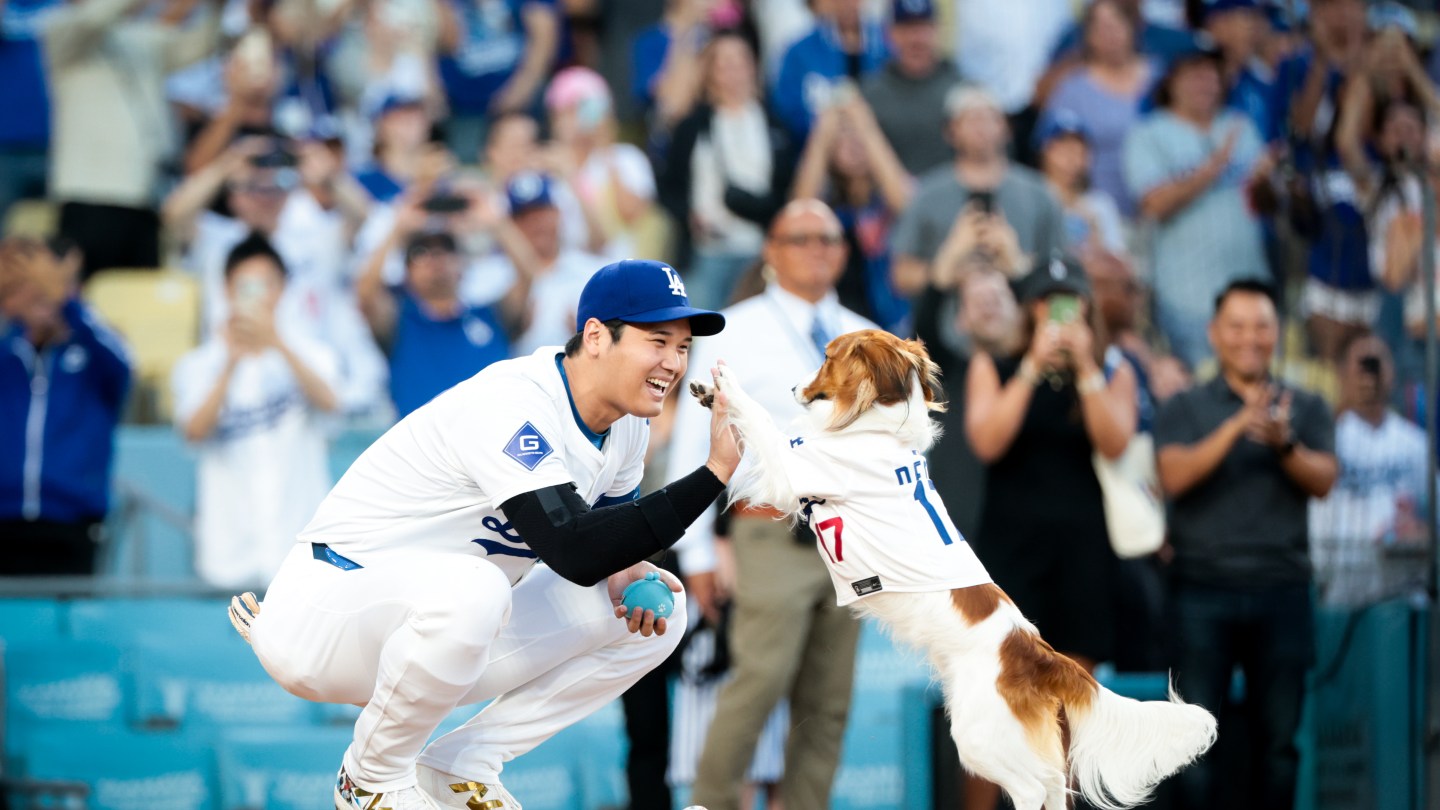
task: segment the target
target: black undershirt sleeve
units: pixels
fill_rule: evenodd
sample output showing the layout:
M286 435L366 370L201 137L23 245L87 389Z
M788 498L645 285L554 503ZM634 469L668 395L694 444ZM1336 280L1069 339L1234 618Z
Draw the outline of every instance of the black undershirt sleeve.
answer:
M548 487L516 495L501 504L501 510L521 539L549 566L567 580L583 586L593 585L621 570L638 563L678 541L692 522L700 517L725 487L708 467L704 466L654 493L627 503L590 510L572 484Z

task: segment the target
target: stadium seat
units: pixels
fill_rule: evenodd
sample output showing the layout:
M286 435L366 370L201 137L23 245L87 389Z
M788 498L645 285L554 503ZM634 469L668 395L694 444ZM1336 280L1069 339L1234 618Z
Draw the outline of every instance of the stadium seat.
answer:
M136 366L137 416L141 421L168 421L171 410L169 377L171 369L183 354L196 346L200 335L200 288L193 276L179 271L143 269L113 269L99 272L89 280L84 289L85 298L113 328L125 338Z
M59 638L65 633L66 604L53 599L0 598L0 645L28 641L41 641Z
M347 729L293 726L276 728L257 728L226 731L220 736L217 747L219 787L219 810L311 810L328 805L341 758L352 737Z
M31 753L33 736L43 731L69 731L86 736L96 728L121 728L128 712L129 683L122 666L123 656L120 648L103 642L53 639L46 641L15 642L4 650L4 749L8 772L14 772Z
M87 810L216 810L215 763L210 739L188 735L143 733L121 730L92 731L81 736L67 729L39 730L27 743L25 779L81 782L89 788Z
M129 655L134 684L134 719L141 727L158 728L182 726L187 729L211 727L239 727L261 725L309 725L313 716L311 704L284 691L264 670L246 643L232 632L198 641L179 643L138 640Z

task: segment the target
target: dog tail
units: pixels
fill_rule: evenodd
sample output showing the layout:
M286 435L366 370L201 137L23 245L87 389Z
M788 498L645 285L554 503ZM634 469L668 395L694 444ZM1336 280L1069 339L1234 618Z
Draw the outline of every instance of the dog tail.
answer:
M1065 704L1071 735L1069 755L1070 770L1085 801L1102 810L1128 807L1147 802L1158 783L1200 757L1216 740L1216 719L1203 707L1183 702L1171 684L1167 701L1140 701L1118 695L1095 683L1091 700ZM1076 664L1074 668L1088 679L1089 675Z

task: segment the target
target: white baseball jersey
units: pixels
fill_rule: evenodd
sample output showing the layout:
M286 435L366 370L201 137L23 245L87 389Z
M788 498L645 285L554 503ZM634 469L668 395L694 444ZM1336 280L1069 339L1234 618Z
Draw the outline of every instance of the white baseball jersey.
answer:
M884 430L853 431L792 438L783 459L787 477L802 498L803 509L831 575L840 606L880 592L933 592L968 587L992 582L976 555L952 523L928 475L928 466L922 453L899 444L893 434Z
M613 424L601 450L596 448L579 424L558 367L559 347L545 347L526 357L496 363L436 397L394 426L361 455L327 496L299 538L302 543L322 543L364 567L371 556L399 550L473 553L495 563L515 585L537 561L536 555L514 531L499 508L503 502L521 493L574 481L580 497L591 504L606 496L617 497L632 493L640 483L649 432L645 419L627 415Z

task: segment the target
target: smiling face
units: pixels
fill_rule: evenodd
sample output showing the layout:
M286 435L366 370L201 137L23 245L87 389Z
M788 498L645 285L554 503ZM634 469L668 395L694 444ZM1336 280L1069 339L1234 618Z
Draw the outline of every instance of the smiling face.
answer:
M684 319L650 324L627 324L616 341L612 339L609 331L594 319L586 325L586 329L599 329L597 356L600 365L601 397L610 408L621 413L647 418L658 417L662 411L667 391L685 377L692 338L690 322Z
M1247 291L1234 291L1227 296L1210 324L1209 335L1222 373L1235 377L1246 383L1258 382L1266 378L1279 334L1278 316L1271 299L1262 293Z

